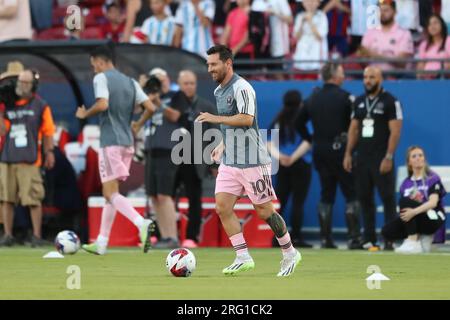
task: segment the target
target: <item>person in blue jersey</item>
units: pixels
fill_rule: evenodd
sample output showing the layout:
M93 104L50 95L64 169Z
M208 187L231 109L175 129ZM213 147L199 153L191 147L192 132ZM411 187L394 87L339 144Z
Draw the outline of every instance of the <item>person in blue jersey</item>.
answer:
M202 56L206 59L206 50L213 45L212 32L212 21L214 20L215 10L215 2L211 0L185 0L180 3L175 16L176 29L175 34L175 46Z
M174 18L166 13L165 8L166 4L165 0L151 0L150 4L153 14L153 15L145 20L141 28L141 32L146 36L145 42L152 44L171 46L174 44L175 24Z

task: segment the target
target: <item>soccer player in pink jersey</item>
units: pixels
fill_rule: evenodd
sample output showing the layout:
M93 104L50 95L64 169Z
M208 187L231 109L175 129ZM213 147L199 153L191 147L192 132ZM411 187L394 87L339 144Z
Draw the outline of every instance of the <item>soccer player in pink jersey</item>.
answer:
M128 199L119 193L119 181L127 179L134 151L131 123L133 113L136 103L146 108L142 118L149 119L155 111L155 107L136 81L119 72L114 66L111 53L107 48L99 47L94 50L91 55L91 64L96 74L94 78L94 90L96 102L89 110L82 106L77 109L76 118L83 119L99 114L100 120L100 135L99 168L102 183L103 195L107 201L102 212L100 232L95 242L91 244L86 244L81 247L88 252L101 255L105 254L113 222L117 211L124 215L139 229L143 252L147 252L150 246L150 234L154 226L153 221L143 218L133 207Z

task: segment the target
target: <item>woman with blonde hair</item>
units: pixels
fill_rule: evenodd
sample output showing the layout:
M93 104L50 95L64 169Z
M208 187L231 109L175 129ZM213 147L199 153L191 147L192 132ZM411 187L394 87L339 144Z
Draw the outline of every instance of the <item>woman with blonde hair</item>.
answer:
M400 210L400 214L398 218L384 226L382 232L385 239L393 241L394 240L404 239L403 244L399 247L394 252L412 254L426 252L430 251L434 233L440 228L445 221L445 213L442 199L446 194L446 192L440 178L437 174L430 170L426 161L424 150L418 146L411 146L407 151L406 160L408 176L401 185L400 190L400 199L399 204Z

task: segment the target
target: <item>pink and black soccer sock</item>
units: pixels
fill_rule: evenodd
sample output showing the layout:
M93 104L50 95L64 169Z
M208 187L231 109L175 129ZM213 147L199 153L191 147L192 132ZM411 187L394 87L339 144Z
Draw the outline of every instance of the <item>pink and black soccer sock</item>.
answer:
M251 258L249 254L248 248L242 232L239 233L234 235L230 237L229 238L231 242L236 253L237 257L242 258L246 260L252 259Z
M296 251L292 244L289 232L286 232L286 234L280 238L277 237L277 240L279 244L283 254L283 256L289 255L293 255L297 252Z
M295 249L292 244L291 239L284 220L278 212L274 212L269 218L265 220L269 225L274 233L281 248L284 255L282 256L295 254Z

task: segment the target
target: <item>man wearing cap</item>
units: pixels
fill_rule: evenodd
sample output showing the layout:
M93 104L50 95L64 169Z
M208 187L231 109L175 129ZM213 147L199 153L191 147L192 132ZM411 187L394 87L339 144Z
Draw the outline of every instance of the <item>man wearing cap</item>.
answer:
M38 74L30 70L23 70L18 76L16 91L18 98L14 106L4 105L0 108L0 135L5 135L5 143L0 153L0 200L4 223L5 235L0 241L0 246L12 246L15 242L12 233L13 229L14 205L19 204L30 207L30 211L33 229L33 235L31 241L33 247L42 245L41 234L42 213L41 202L44 197L44 188L40 168L43 162L45 168L50 169L54 166L55 159L53 152L53 136L55 128L50 108L47 103L36 94L38 83ZM43 146L43 155L42 150L41 142Z

